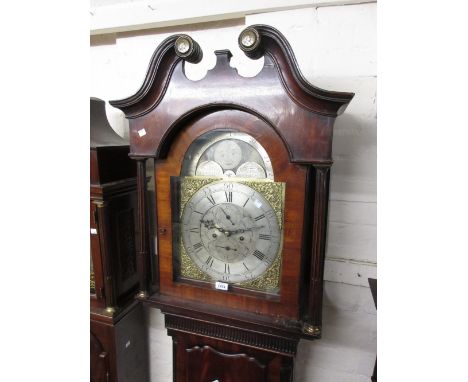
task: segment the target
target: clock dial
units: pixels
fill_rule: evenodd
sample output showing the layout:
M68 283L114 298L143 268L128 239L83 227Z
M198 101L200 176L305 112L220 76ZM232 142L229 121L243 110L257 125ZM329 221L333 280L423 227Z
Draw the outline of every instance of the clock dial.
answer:
M189 148L183 162L181 176L219 176L227 178L243 178L266 179L273 181L274 177L271 160L265 150L256 139L249 135L241 132L222 130L216 130L204 134L195 140Z
M255 279L264 273L272 265L280 250L281 238L281 231L275 211L261 193L244 184L232 181L218 181L207 185L195 192L186 205L182 214L182 242L186 251L196 266L214 280L236 283L241 283Z

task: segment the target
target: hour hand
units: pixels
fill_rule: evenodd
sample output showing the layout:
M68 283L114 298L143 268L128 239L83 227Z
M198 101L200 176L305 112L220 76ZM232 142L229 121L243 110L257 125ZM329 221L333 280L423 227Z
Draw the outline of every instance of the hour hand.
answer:
M200 220L200 222L204 224L205 228L210 229L216 228L217 229L223 233L226 234L230 234L230 232L225 230L221 227L216 224L215 224L213 220Z
M223 230L223 229L215 224L213 220L205 220L201 219L200 221L203 225L204 223L205 228L210 229L215 228L219 230Z

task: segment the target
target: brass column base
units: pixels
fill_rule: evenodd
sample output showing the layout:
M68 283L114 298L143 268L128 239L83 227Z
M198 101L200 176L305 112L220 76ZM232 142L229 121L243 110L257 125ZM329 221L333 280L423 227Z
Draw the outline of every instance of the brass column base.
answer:
M304 323L302 329L302 331L306 334L316 336L320 336L321 334L321 326L317 326L306 323Z
M149 296L148 292L144 291L140 291L137 295L138 298L148 298Z
M105 312L110 315L112 316L116 311L117 310L113 307L106 307Z

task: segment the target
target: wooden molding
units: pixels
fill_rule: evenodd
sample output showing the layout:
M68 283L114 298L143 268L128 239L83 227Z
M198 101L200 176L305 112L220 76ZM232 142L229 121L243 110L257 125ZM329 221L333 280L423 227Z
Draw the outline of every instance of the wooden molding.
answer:
M242 344L261 349L267 349L276 353L295 356L299 339L293 338L281 337L256 331L248 330L235 327L231 325L227 325L217 324L191 318L165 313L165 325L167 329L171 329L188 333L197 334L236 343Z
M137 266L139 278L139 297L148 297L148 271L149 255L147 235L149 231L148 227L147 210L147 193L146 170L146 159L137 159L137 184L139 228L139 233L137 239Z

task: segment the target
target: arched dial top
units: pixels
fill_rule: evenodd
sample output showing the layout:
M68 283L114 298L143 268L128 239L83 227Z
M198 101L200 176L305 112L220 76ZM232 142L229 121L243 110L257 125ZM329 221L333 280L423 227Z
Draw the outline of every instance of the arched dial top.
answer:
M199 135L193 140L184 156L180 175L177 179L180 185L177 189L180 194L180 215L181 227L177 230L180 234L181 275L185 278L208 281L208 280L221 281L273 293L279 292L280 272L281 264L280 253L282 240L282 223L284 196L284 184L275 182L271 160L265 148L249 134L230 128L218 128Z
M257 179L266 179L274 181L274 175L271 160L263 146L254 138L250 135L245 133L227 129L220 129L205 133L196 139L190 146L184 158L181 174L183 176L204 176L233 178L231 177Z

